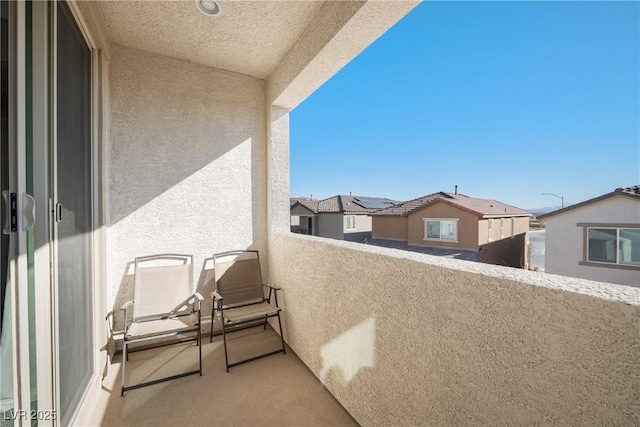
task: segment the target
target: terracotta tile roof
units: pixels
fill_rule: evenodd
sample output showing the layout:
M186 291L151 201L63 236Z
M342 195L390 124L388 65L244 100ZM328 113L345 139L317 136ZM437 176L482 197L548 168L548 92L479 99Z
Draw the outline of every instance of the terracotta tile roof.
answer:
M532 214L516 207L494 200L476 198L467 196L462 194L455 194L443 192L439 192L426 195L376 212L371 215L383 215L406 216L417 210L421 209L431 204L443 202L459 207L465 210L470 211L482 217L528 216L532 216Z
M513 206L494 200L476 198L458 195L451 199L444 200L448 203L455 205L472 212L479 214L484 217L527 216L532 216L531 213Z
M298 198L290 198L290 205L291 209L294 205L298 204L308 209L314 213L318 213L318 206L319 200L301 197L296 197Z
M318 206L318 213L370 213L380 209L382 207L380 206L391 205L398 202L393 200L385 198L364 196L338 195L319 201Z
M449 198L449 193L439 192L424 196L411 200L397 204L388 208L382 209L377 211L372 215L399 215L404 216L415 210L420 208L430 202L438 198Z
M621 189L621 192L627 193L628 194L640 196L640 185L637 185L633 186Z

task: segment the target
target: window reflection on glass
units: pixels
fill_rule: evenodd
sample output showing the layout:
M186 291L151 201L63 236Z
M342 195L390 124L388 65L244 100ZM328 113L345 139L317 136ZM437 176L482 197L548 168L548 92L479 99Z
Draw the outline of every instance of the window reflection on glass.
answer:
M640 229L620 229L619 236L619 260L621 264L636 265L640 265Z
M616 263L616 237L617 233L615 229L597 229L593 228L588 230L589 261Z
M640 229L636 228L588 228L588 261L640 266Z
M457 220L426 220L426 238L429 239L446 240L450 240L454 241L457 240Z

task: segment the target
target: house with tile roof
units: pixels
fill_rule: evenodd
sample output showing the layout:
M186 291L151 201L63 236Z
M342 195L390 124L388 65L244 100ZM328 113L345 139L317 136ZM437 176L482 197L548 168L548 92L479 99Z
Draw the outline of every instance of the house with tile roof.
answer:
M378 245L396 247L404 245L406 249L435 254L496 264L525 267L527 263L526 255L527 235L531 213L499 201L472 197L457 193L437 192L398 204L372 213L372 238L369 243ZM521 236L516 240L512 240L517 236Z
M637 287L640 287L640 184L630 187L618 188L613 191L591 199L539 216L540 220L544 221L546 230L545 249L545 272Z
M364 196L338 195L322 200L316 200L308 198L291 198L290 206L291 212L291 231L301 233L342 240L362 242L371 237L372 222L369 213L392 206L398 202L387 198Z

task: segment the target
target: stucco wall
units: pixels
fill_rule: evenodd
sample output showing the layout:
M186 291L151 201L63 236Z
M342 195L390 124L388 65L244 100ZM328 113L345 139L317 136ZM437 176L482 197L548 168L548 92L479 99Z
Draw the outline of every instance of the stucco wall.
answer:
M113 44L110 72L111 104L109 184L110 188L110 225L109 230L111 261L108 301L117 309L122 301L131 298L132 270L130 265L135 257L160 253L186 253L195 255L195 278L205 296L211 277L211 263L204 263L214 252L243 248L266 249L266 139L265 86L263 81Z
M276 234L270 240L270 282L282 287L284 333L288 343L361 425L527 425L543 423L562 425L636 425L640 416L640 384L636 373L640 371L640 289L469 262L307 236Z
M412 213L408 217L408 243L412 245L419 245L441 247L447 247L471 250L478 250L478 245L477 236L478 218L476 215L445 203L437 203ZM454 219L459 217L458 226L458 242L453 242L429 240L425 240L425 223L424 218Z
M544 219L546 231L545 254L545 271L562 275L640 287L640 269L627 270L604 267L579 265L583 261L584 241L583 227L578 227L577 223L639 224L640 227L640 202L624 196L616 196Z
M344 217L342 213L321 213L317 215L317 236L341 240L344 238L344 234L343 230L344 226Z
M372 236L375 238L401 240L408 240L408 225L406 217L398 216L384 216L374 215L372 218Z

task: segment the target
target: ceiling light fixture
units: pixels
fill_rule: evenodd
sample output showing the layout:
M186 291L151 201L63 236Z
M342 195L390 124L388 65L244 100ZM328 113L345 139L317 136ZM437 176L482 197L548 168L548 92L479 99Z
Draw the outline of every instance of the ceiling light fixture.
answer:
M221 14L222 10L220 4L215 0L195 0L195 4L198 10L205 15L210 16L217 16Z

